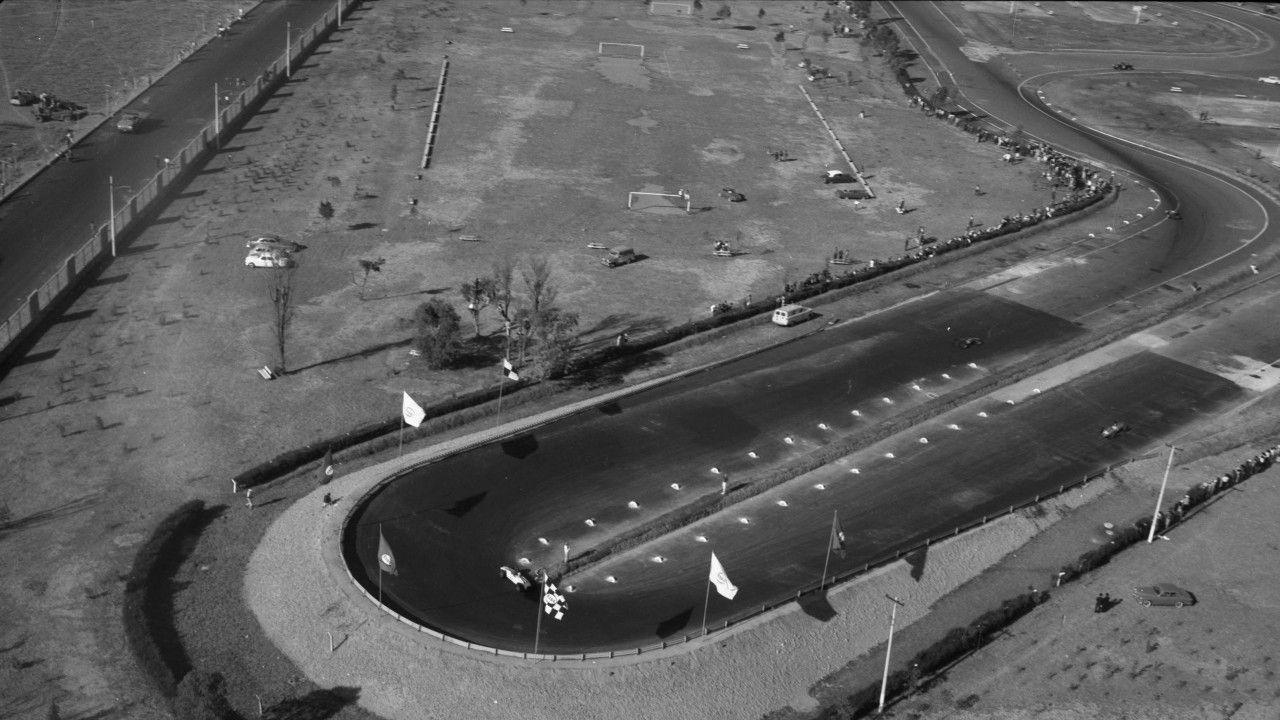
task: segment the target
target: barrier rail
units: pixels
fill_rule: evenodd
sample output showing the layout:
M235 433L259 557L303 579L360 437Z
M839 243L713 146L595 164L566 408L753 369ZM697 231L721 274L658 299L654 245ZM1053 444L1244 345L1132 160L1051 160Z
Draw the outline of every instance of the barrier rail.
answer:
M1149 453L1109 465L1086 475L1072 483L1060 485L1056 491L1040 494L997 513L956 526L952 531L930 537L912 546L872 560L862 566L831 575L825 582L805 584L796 590L725 618L715 627L709 626L704 633L701 629L676 639L639 647L591 653L534 653L502 649L460 639L426 626L391 609L377 599L354 575L342 549L351 519L362 504L357 502L344 518L338 536L343 568L348 579L363 596L377 605L381 611L420 633L455 646L489 655L529 660L578 661L609 659L641 655L667 649L724 631L733 626L838 584L844 583L900 560L941 541L953 538L1029 507L1062 495L1103 477L1116 468L1150 457ZM397 471L380 481L364 495L369 497L380 488L424 465L467 450L474 446L469 446Z

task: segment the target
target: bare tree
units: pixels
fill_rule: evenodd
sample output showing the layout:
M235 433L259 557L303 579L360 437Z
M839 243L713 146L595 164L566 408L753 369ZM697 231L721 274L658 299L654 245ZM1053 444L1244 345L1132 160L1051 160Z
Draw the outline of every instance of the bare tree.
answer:
M287 266L278 265L272 268L268 281L268 295L271 301L273 310L273 331L278 359L276 371L281 374L287 372L286 351L288 332L293 317L294 283L296 266L294 261Z
M370 272L380 272L382 265L387 261L381 257L375 260L363 259L356 260L363 273L359 294L359 300L365 300L365 290Z
M504 256L494 261L491 272L492 294L492 302L503 321L508 324L513 321L511 306L514 300L514 278L515 266L510 256Z
M475 337L480 337L479 316L484 307L492 303L494 294L492 279L476 277L473 281L463 283L460 288L463 299L468 303L468 310L472 316L475 330Z
M552 270L546 259L542 257L529 258L525 267L521 269L521 274L525 287L529 310L529 318L536 333L541 333L540 329L545 311L553 306L558 292L552 281Z

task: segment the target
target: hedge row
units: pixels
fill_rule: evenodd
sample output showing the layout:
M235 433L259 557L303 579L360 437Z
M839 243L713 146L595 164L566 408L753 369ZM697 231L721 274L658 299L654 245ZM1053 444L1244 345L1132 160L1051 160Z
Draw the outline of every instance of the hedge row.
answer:
M172 596L171 579L190 552L195 540L209 523L221 513L222 507L207 509L202 501L194 500L185 503L159 523L144 544L139 548L125 582L122 615L126 639L140 667L165 697L174 697L178 683L192 668L172 621Z
M1003 602L999 608L987 612L966 626L952 629L941 639L917 654L906 665L907 669L895 671L889 675L886 685L886 698L894 698L912 689L922 677L934 674L986 644L1000 631L1006 628L1048 599L1048 592L1037 591L1022 594ZM849 720L863 716L877 710L881 685L877 681L849 694L842 700L824 708L818 717L827 720Z

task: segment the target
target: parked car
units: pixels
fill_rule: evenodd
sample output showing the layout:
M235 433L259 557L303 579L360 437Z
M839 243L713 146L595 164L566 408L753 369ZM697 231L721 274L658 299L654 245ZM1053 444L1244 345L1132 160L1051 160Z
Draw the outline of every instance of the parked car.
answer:
M633 249L629 247L622 246L611 249L608 255L600 260L601 264L607 267L612 268L631 263L639 259Z
M822 177L824 184L849 183L854 182L854 179L849 173L836 170L827 170Z
M982 344L983 340L981 338L969 336L959 339L956 343L960 349L966 349L977 346Z
M246 241L246 248L253 250L272 250L289 253L296 252L303 250L305 246L295 241L286 239L276 235L264 234Z
M121 115L116 125L118 131L124 133L131 133L136 132L145 119L145 117L142 113L132 112L128 112Z
M293 267L295 264L294 260L286 253L272 250L260 250L256 251L252 251L245 257L245 265L248 267L261 268L272 268L279 267L284 268Z
M1101 436L1106 439L1111 439L1130 429L1126 423L1118 421L1102 429Z
M1151 586L1135 587L1133 593L1135 600L1144 607L1149 607L1153 605L1179 607L1195 604L1196 600L1193 594L1186 590L1174 585L1166 583L1162 583Z
M1133 70L1134 66L1130 63L1126 62L1121 62L1113 65L1113 69L1122 71Z
M521 571L504 565L500 567L500 571L501 575L522 590L530 588L532 584L529 578Z
M1258 77L1259 81L1264 83L1280 85L1280 76L1267 76L1263 77Z

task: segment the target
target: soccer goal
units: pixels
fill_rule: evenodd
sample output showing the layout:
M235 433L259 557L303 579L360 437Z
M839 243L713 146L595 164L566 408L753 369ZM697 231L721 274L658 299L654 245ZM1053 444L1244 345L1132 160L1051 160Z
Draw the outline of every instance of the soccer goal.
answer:
M691 207L691 196L686 190L682 189L675 193L668 193L633 191L628 193L628 201L627 206L628 210L660 212L682 211L689 214Z
M693 8L691 3L673 2L650 2L648 12L652 15L670 15L688 17L692 15Z
M629 58L644 59L645 55L645 46L641 44L602 42L599 45L598 54L604 56Z

